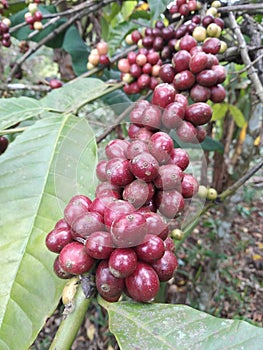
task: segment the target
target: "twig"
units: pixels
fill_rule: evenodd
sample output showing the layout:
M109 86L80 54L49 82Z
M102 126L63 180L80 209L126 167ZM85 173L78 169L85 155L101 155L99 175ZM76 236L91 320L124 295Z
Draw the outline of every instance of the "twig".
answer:
M250 65L245 67L239 71L238 72L234 72L234 74L238 74L239 75L245 72L246 71L252 66L256 63L261 59L263 58L263 54L261 54L261 55L257 57L254 61L252 61Z
M70 18L69 18L67 22L64 23L53 31L40 41L38 43L34 48L32 48L25 53L21 58L17 60L9 75L8 80L9 83L18 69L23 63L26 59L27 59L40 48L44 45L49 41L53 39L59 34L64 31L72 24L77 20L84 16L96 11L102 7L115 1L113 0L105 0L95 4L88 9L88 12L85 8L82 12L79 12Z
M12 128L4 130L0 130L0 135L5 135L18 133L23 132L29 127L22 127L20 128Z
M57 20L58 22L60 18L59 16L55 16L57 17L53 18L49 21L44 24L41 30L43 30L47 28L49 26L57 22ZM28 35L28 40L30 40L40 32L39 30L35 30Z
M133 108L134 107L134 103L131 103L119 116L116 120L114 124L109 127L99 136L96 139L97 144L98 144L110 134L123 120L126 116ZM145 99L151 94L151 92L147 92L149 93L145 96L141 96L137 101Z
M256 12L260 9L263 9L263 4L246 4L242 5L230 5L218 8L218 12L226 13L227 12L234 11L251 12Z
M254 84L256 93L262 103L263 103L263 88L255 69L251 63L247 48L246 43L239 26L238 25L232 12L230 12L229 15L230 24L237 38L239 44L240 52L243 61L245 65L245 66L249 67L248 70L248 74L253 84ZM263 9L263 4L262 7Z
M13 84L0 84L0 90L7 91L27 90L34 91L44 92L48 92L52 90L51 89L49 86L43 85L28 85L19 83L15 83Z

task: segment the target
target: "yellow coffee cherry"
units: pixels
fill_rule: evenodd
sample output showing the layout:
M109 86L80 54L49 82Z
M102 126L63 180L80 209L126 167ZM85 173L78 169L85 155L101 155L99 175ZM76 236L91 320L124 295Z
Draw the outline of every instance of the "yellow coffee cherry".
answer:
M178 229L173 229L171 232L171 237L176 240L182 240L184 235L182 230Z
M212 7L219 8L221 7L221 2L219 1L213 1L211 5Z
M128 34L125 39L125 41L128 45L132 45L133 44L132 35L130 34Z
M222 41L221 42L221 46L219 52L220 54L224 53L227 49L228 46L227 46L226 42Z
M207 198L207 196L208 190L206 186L202 185L200 185L198 189L197 195L201 198Z
M62 301L64 305L66 305L73 302L77 289L79 280L78 277L74 277L68 281L65 285L62 292Z
M206 39L207 32L205 28L201 26L198 26L194 28L192 35L197 41L202 42Z
M207 192L207 199L210 200L215 200L217 198L218 194L216 190L217 189L211 188L209 188Z
M43 25L42 22L38 21L34 22L33 26L34 30L38 30L39 31L43 29Z

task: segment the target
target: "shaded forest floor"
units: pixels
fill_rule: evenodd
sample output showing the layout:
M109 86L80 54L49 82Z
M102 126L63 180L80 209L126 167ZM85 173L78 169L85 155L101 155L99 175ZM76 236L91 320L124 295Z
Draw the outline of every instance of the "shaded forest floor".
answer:
M226 214L223 207L210 210L202 219L189 238L183 242L177 253L179 267L173 280L167 285L166 294L166 303L185 304L219 317L241 319L262 326L263 322L263 188L262 183L257 188L253 183L246 187L237 195L230 211ZM119 349L114 338L110 333L107 326L107 315L94 301L72 347L72 350L108 350ZM60 322L64 306L60 305L55 313L47 322L31 349L32 350L44 350L48 349ZM224 236L220 238L219 237L225 225ZM226 204L229 211L230 204Z

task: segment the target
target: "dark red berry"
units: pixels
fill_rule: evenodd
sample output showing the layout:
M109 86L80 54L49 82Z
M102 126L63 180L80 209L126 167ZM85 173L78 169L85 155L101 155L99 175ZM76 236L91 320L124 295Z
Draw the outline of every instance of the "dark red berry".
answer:
M73 233L72 231L72 236L75 237L87 238L91 233L98 231L102 231L104 230L104 226L103 217L97 212L87 212L81 215L73 222L72 227Z
M113 196L109 193L109 195L105 194L95 198L90 206L90 211L93 212L97 212L101 215L104 216L104 212L106 207L111 203L121 198L120 194L117 198Z
M157 105L163 108L164 108L169 104L174 101L176 91L175 90L173 86L167 83L161 83L163 84L159 84L155 89L153 93L152 102L155 105Z
M110 302L117 302L120 297L123 291L124 287L124 279L118 278L112 275L109 269L107 260L102 260L99 264L96 270L96 277L95 275L96 282L96 286L99 294L106 300Z
M132 140L126 150L125 154L127 159L132 159L139 154L143 152L147 152L149 151L147 143L141 140Z
M53 252L58 253L61 251L64 246L65 246L73 240L71 232L71 230L68 226L68 228L55 228L51 231L50 231L46 237L46 241L45 242L48 249Z
M174 54L172 61L172 63L176 73L189 69L189 63L191 58L191 54L187 51L185 50L181 50Z
M180 124L179 128L176 131L177 135L182 142L191 143L197 143L197 134L196 127L190 122L184 121Z
M92 201L86 196L82 195L77 195L73 197L72 197L68 204L67 205L64 210L64 217L67 223L71 226L76 219L81 215L87 212Z
M162 258L154 262L153 263L152 265L158 276L160 281L163 282L170 280L173 276L175 271L178 266L178 262L174 254L174 253L169 250L166 250Z
M174 240L169 236L164 240L165 250L168 250L174 252L175 248Z
M211 94L210 98L212 102L216 103L220 103L223 102L226 96L226 92L224 88L221 84L217 84L219 85L213 86L211 88Z
M193 38L190 34L189 36L188 34L181 38L179 45L180 49L181 50L185 50L190 52L190 51L193 47L197 46L197 42L195 38ZM187 31L187 26L186 29Z
M152 212L147 212L143 214L145 218L147 223L147 233L150 234L159 236L162 240L165 240L167 238L169 231L168 225L167 224L162 218L159 214Z
M174 148L170 154L169 164L174 164L178 166L183 170L184 170L188 167L190 160L189 155L187 151L181 148Z
M196 74L207 68L208 60L208 56L206 53L202 52L198 52L194 54L193 54L190 60L189 64L189 68L192 73Z
M166 190L180 189L181 181L183 177L183 173L180 167L176 165L172 164L161 165L160 167L158 176L155 178L154 182L155 186L159 189Z
M167 63L167 64L162 65L159 71L159 75L163 82L166 83L172 83L175 75L175 71L172 65L172 64Z
M139 213L134 212L127 214L123 214L113 221L111 228L111 234L112 240L115 246L120 248L124 248L133 247L137 245L142 243L147 232L147 224L144 215Z
M134 178L133 174L130 172L129 167L129 160L120 158L114 158L109 160L106 166L106 175L108 180L111 184L119 186L124 186L130 183Z
M155 202L157 207L161 214L162 214L167 218L171 219L175 217L178 213L179 212L183 210L184 206L184 200L182 196L178 191L174 190L171 190L167 191L158 191L155 198Z
M215 38L208 38L203 44L202 48L205 53L210 53L216 55L219 51L221 47L221 43L219 39Z
M157 107L159 106L151 105L149 107L145 109L142 115L142 122L145 127L151 130L155 130L160 128L161 122L161 110Z
M211 69L206 69L197 74L196 79L197 83L204 86L208 87L213 86L217 83L217 76L216 72L215 72Z
M63 86L63 84L60 80L56 79L51 79L49 83L49 84L51 88L51 89L55 89L59 88Z
M115 140L111 140L106 146L105 149L105 153L108 159L117 158L121 158L125 159L125 151L128 146L129 143L125 140L117 139L113 139Z
M120 198L122 189L120 186L114 185L107 181L100 183L96 188L95 192L95 196L98 197L108 195L106 196L111 196L116 198Z
M187 107L185 115L185 120L190 122L195 125L202 125L208 123L212 117L212 113L213 113L212 109L208 104L201 102L197 102Z
M4 153L8 146L8 142L9 143L7 138L4 136L0 136L0 156L3 152Z
M195 102L206 102L210 97L211 93L210 88L197 84L196 84L191 88L190 93L190 95L191 99Z
M137 255L139 260L147 262L151 262L157 259L159 259L164 255L165 249L164 241L159 237L156 235L151 234L147 234L145 237L144 242L136 247L134 249Z
M105 225L109 230L111 226L114 220L115 220L124 214L129 214L134 212L135 210L134 206L126 201L122 200L118 200L111 203L105 208L104 215L104 221Z
M103 181L107 181L106 170L106 166L108 161L106 160L103 160L99 161L96 167L96 175L98 179L98 180Z
M169 104L165 109L162 116L162 124L168 129L173 129L177 127L181 122L184 118L185 113L185 109L181 104L177 102L172 102L174 103Z
M137 178L147 182L151 182L158 175L159 167L158 161L151 154L146 152L142 152L135 157L130 161L130 169L131 171Z
M74 275L63 270L60 264L59 260L59 256L57 256L54 261L53 265L53 269L55 273L59 278L64 279L69 279L73 277Z
M137 179L126 186L125 186L125 187L122 194L124 200L125 200L132 204L135 208L139 208L150 201L153 197L154 193L154 187L152 183L147 183L141 180Z
M111 253L108 264L110 271L116 278L123 278L127 277L132 274L135 270L137 266L137 256L133 248L117 248Z
M137 30L136 30L132 32L131 35L132 39L134 43L137 43L142 37L139 31Z
M78 242L71 242L66 245L61 251L59 255L59 262L62 269L67 272L71 274L82 274L87 272L92 268L94 261L87 253L85 248L84 245Z
M192 72L188 70L184 70L179 73L176 74L173 81L173 84L176 89L181 91L182 90L187 90L191 88L195 82L195 77Z
M181 184L182 188L182 193L183 197L188 198L190 198L196 194L198 190L199 186L199 185L195 177L190 174L184 174L184 176Z
M105 259L109 258L110 255L114 249L113 246L110 233L106 231L96 231L91 234L87 239L85 243L85 245L88 255L95 259Z
M174 147L173 141L171 137L166 133L161 131L153 134L150 140L149 147L150 152L153 156L160 164L164 164L165 163L169 160L171 151Z
M125 283L129 296L136 301L141 302L149 302L153 300L156 296L158 292L160 284L158 276L154 269L148 264L142 262L138 262L136 269L132 274L125 279Z

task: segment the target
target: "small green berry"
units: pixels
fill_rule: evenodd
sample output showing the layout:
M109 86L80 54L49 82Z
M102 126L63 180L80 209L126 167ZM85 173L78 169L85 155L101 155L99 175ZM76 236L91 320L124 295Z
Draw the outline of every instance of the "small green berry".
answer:
M209 190L208 188L207 195L207 199L210 200L214 200L216 199L218 195L216 190L214 188L210 188Z
M171 232L171 237L176 240L181 240L183 239L183 235L184 235L182 230L178 229L173 229Z

